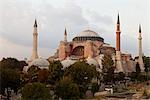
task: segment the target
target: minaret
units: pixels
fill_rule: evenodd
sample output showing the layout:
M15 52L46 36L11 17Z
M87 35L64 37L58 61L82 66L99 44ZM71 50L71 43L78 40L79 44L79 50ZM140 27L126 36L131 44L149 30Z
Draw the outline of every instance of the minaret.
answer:
M118 13L117 23L116 36L116 72L123 72L122 62L121 57L121 50L120 52L121 48L120 50L120 43L121 45L120 41L121 43L120 38L120 32L121 34L120 27L120 22L119 15Z
M121 34L120 28L120 24L119 13L118 16L117 23L116 36L116 50L119 51L120 51L120 32Z
M66 44L67 40L67 32L65 27L64 37L64 41Z
M31 61L32 61L38 58L37 48L38 44L38 39L37 26L37 22L35 18L34 28L33 37L33 47L32 52Z
M138 45L139 49L138 53L139 51L139 57L138 61L140 66L141 71L144 71L144 65L142 55L142 42L141 29L141 25L139 25L139 35L138 40L139 44Z

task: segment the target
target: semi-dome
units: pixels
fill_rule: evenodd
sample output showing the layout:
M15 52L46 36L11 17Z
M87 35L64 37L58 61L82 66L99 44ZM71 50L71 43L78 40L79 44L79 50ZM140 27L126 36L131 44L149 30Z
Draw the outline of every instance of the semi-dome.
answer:
M105 40L103 38L98 35L99 34L91 30L85 30L77 34L77 36L73 38L73 41L84 41L88 40L95 41L99 41L103 42Z
M92 57L88 57L86 60L89 65L95 65L96 67L99 66L98 62L93 58Z
M34 65L39 67L40 68L44 68L45 66L45 68L48 67L49 67L49 63L46 59L40 58L39 58L34 60L33 60L30 65L30 66Z
M62 66L63 64L63 69L67 68L68 67L76 62L76 60L71 60L68 56L67 59L66 59L62 61L61 62Z

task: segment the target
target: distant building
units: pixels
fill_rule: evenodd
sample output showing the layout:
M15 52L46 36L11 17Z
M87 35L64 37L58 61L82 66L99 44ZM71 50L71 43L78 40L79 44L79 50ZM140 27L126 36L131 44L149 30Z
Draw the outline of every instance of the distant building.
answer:
M131 72L135 70L135 60L134 62L130 54L121 52L120 39L121 30L120 32L120 26L119 13L118 16L117 22L116 37L116 47L117 48L113 47L107 43L105 43L103 38L97 33L89 29L83 31L77 34L72 40L73 41L67 41L67 31L65 28L64 36L64 40L60 42L58 49L54 56L50 57L49 56L49 60L56 59L61 61L64 67L67 67L76 62L77 60L82 59L86 59L87 61L87 63L95 65L97 68L97 70L101 71L102 69L102 61L104 53L108 53L112 54L112 59L113 59L116 66L116 72Z
M84 58L87 62L87 63L95 65L98 71L101 71L102 69L102 60L105 53L110 53L112 56L112 58L116 67L116 72L130 72L135 71L135 67L136 63L133 59L131 55L131 54L121 52L121 38L120 34L121 34L120 28L120 24L119 13L118 15L116 33L116 47L113 47L107 43L105 43L103 38L99 35L100 34L89 29L83 31L79 33L70 41L67 40L67 31L65 27L64 38L64 40L60 42L59 46L54 56L49 57L48 59L49 61L56 60L60 60L65 69L67 67L68 67L73 64L78 60L83 60ZM38 54L37 50L38 44L37 45L38 40L37 35L37 23L35 19L33 38L33 47L31 59L29 61L29 66L30 66L35 62L42 66L42 64L46 63L47 60L36 60L40 58L38 58ZM139 51L141 51L141 46L139 47ZM138 60L141 62L142 62L142 60ZM138 40L140 41L142 39ZM140 42L140 45L142 45Z

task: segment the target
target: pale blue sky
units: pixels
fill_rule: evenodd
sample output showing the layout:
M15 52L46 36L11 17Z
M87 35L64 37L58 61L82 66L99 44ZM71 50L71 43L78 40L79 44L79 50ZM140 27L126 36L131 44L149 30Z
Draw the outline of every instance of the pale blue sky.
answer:
M144 54L150 56L150 44L149 46L150 40L149 41L150 33L150 28L147 27L150 26L150 13L147 11L150 10L150 0L73 0L15 0L0 0L0 13L1 11L0 18L0 58L5 57L10 57L8 56L15 57L21 59L26 58L24 57L30 58L32 51L32 39L33 27L34 19L36 18L38 22L39 40L39 53L40 57L46 58L54 54L59 44L60 40L64 40L63 39L64 28L66 27L68 32L68 39L71 40L78 33L84 30L88 26L90 26L90 29L98 33L102 37L104 38L105 42L110 44L115 47L115 40L116 20L118 12L120 13L121 31L121 46L122 52L126 52L130 53L134 56L136 56L138 52L137 50L138 46L137 37L138 39L138 24L140 23L142 26L143 50Z

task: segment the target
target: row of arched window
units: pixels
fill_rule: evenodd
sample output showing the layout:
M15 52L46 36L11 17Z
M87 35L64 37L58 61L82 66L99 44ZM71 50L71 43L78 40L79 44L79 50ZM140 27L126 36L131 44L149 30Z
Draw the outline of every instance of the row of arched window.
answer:
M105 40L103 38L99 37L76 37L72 39L74 40L72 41L84 41L88 40L95 41L99 41L103 42Z

